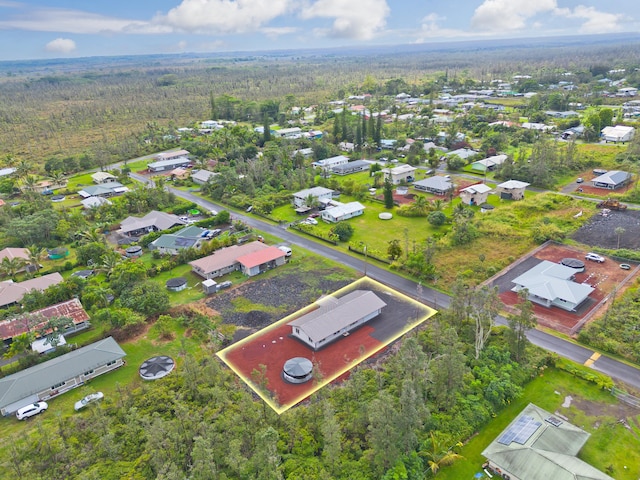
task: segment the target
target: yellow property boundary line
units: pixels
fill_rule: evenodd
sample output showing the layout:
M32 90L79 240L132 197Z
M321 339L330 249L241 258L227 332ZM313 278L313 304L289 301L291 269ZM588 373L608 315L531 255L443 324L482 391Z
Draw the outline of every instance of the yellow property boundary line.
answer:
M261 336L316 308L317 301L293 313L273 324L255 333L220 351L215 354L263 400L278 414L281 414L344 374L368 358L374 355L437 313L437 311L415 300L400 292L367 277L363 277L342 288L330 295L334 297L340 297L356 289L370 289L380 292L384 292L411 304L416 307L416 320L408 325L379 347L352 361L350 365L336 372L316 383L313 388L286 404L280 406L264 389L259 387L250 377L245 375L227 358L227 354L252 341L257 337Z

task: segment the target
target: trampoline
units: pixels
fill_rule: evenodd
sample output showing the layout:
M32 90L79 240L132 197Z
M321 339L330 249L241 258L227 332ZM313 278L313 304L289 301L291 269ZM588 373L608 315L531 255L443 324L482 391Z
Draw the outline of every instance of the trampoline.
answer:
M175 277L177 278L172 278L166 281L165 285L168 290L176 292L183 290L187 288L187 279L184 277Z
M142 379L147 380L156 380L162 378L170 373L175 367L175 362L170 356L157 356L148 359L139 367L139 373Z
M282 375L285 381L296 384L300 384L309 381L312 377L313 364L309 359L302 357L295 357L286 361L284 365Z

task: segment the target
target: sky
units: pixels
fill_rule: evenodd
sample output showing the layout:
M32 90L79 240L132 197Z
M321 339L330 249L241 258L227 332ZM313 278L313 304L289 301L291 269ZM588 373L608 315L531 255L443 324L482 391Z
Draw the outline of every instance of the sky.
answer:
M96 0L44 0L36 1L0 0L0 60L11 60L194 52L193 53L408 44L463 40L596 34L640 31L640 0L618 0L614 2L599 0Z

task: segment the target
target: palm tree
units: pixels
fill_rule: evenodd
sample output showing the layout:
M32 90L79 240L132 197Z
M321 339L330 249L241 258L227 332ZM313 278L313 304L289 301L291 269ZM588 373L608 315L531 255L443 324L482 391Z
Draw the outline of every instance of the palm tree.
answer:
M431 430L430 435L430 439L424 443L420 453L428 459L428 468L434 476L437 474L441 467L451 465L457 460L464 458L453 451L453 447L444 448L446 438L440 435L436 436ZM425 445L428 449L424 449Z
M444 201L441 199L435 199L432 203L432 207L434 211L442 211L444 207Z
M54 186L64 187L67 183L67 179L63 173L59 171L55 171L50 174L50 177Z
M13 278L18 272L24 268L26 263L25 259L17 257L12 258L4 257L0 263L0 273L11 278Z
M33 266L35 269L35 271L39 271L40 267L39 263L44 257L46 253L45 249L42 248L35 245L33 245L27 248L28 261L27 261L29 266Z
M617 237L617 249L621 248L620 247L620 243L621 237L626 231L626 229L622 227L616 227L614 231L616 233Z
M431 208L430 202L428 201L426 197L422 195L415 196L415 198L411 208L416 214L421 215L426 215Z
M105 272L108 278L112 274L116 266L122 262L122 257L118 253L114 251L110 251L102 256L102 262L98 269L100 271Z
M105 241L104 236L99 232L101 231L97 228L93 229L89 229L79 233L80 241L81 244L94 243L104 243Z

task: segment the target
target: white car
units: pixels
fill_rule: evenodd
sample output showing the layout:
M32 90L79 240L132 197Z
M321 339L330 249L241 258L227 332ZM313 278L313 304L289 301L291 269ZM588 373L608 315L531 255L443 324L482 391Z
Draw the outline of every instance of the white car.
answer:
M47 402L38 402L21 408L17 410L16 414L17 420L23 420L36 415L43 412L47 410L48 406Z
M309 217L305 219L304 222L311 225L317 225L318 223L318 222L315 218Z
M600 263L604 263L605 259L604 257L595 253L590 252L585 255L585 259L588 260Z
M292 254L292 249L286 246L278 246L277 248L284 252L286 257L290 257Z
M97 392L88 395L83 398L74 404L74 409L77 411L81 410L89 404L96 402L104 398L104 394L101 392Z

